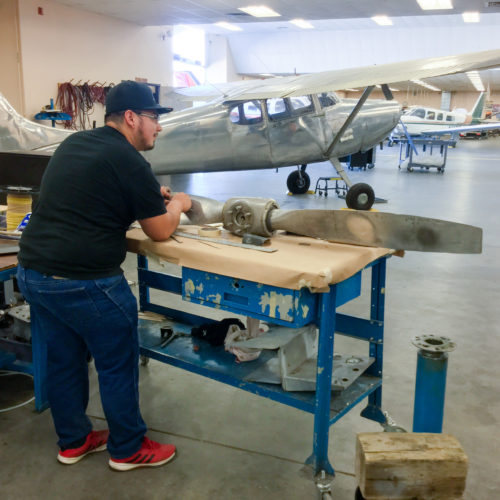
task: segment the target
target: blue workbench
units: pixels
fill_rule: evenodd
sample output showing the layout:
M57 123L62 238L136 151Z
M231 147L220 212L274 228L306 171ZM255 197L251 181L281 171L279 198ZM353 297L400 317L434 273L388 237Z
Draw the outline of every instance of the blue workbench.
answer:
M36 325L36 318L31 314L31 340L32 362L22 360L17 358L15 354L5 349L0 348L0 369L15 371L33 376L34 381L35 407L37 411L42 411L48 407L46 381L46 346L44 334ZM6 269L0 271L0 282L4 282L15 279L17 271L17 266Z
M361 295L362 269L338 283L331 284L325 293L312 293L306 287L299 290L283 288L183 266L180 277L148 269L147 257L138 254L138 273L140 310L163 314L174 321L174 330L189 333L192 326L208 322L206 318L154 303L150 299L150 288L180 295L185 300L206 306L260 319L272 324L297 328L314 322L319 329L316 392L287 392L279 385L250 382L246 380L247 375L269 359L270 353L264 350L257 360L246 363L236 363L233 355L224 351L224 347L212 347L205 341L190 337L179 337L165 347L160 347L160 326L152 321L140 321L139 334L141 355L196 373L310 413L314 415L314 432L311 456L306 461L317 473L324 471L328 474L334 474L328 455L329 427L366 398L368 405L361 411L362 416L381 423L386 421L381 409L385 286L387 256L380 257L364 267L371 268L371 299L367 319L337 313L337 307ZM337 334L345 335L368 342L369 354L376 361L351 385L342 392L331 392L334 340ZM270 302L262 299L273 295L291 306L287 308L271 307Z

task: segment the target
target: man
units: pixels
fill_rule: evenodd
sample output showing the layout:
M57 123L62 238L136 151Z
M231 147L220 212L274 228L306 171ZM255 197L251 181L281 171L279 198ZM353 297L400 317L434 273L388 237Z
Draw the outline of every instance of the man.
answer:
M178 225L181 213L191 209L191 200L185 193L177 193L172 197L169 190L158 183L149 164L139 152L152 149L161 127L157 116L169 110L155 103L151 90L146 84L126 80L113 88L107 96L105 126L94 130L74 133L62 142L49 163L41 183L39 200L20 241L18 283L47 342L48 356L48 396L60 448L57 459L63 463L72 465L90 453L107 449L111 456L108 464L114 469L123 471L138 467L163 465L175 456L175 445L157 443L146 438L146 426L139 411L137 304L120 267L126 255L126 230L137 219L145 233L155 241L168 239ZM98 374L101 400L110 431L94 431L86 414L89 395L87 352L92 354Z

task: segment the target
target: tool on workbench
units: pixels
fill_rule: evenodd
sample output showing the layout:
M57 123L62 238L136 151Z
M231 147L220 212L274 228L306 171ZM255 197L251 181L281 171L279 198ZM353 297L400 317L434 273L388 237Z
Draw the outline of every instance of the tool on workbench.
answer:
M190 337L191 335L187 333L177 331L176 333L171 327L160 327L161 337L161 341L159 345L160 348L164 348L170 343L177 338L182 337Z
M190 233L179 231L175 231L174 235L192 239L199 240L205 242L209 242L215 244L220 244L254 250L271 253L277 251L277 248L264 247L259 245L242 243L239 242L221 238L205 237Z

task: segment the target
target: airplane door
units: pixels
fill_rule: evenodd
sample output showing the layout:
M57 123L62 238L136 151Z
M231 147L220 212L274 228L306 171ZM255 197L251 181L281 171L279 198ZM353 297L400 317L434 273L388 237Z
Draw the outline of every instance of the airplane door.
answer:
M289 98L271 98L266 100L267 113L269 121L268 130L272 161L274 166L302 164L321 160L323 151L325 147L324 127L320 118L315 112L311 96L302 96Z
M257 100L236 103L230 108L229 115L232 156L234 168L239 169L254 169L267 168L271 166L271 156L269 142L267 132L267 125L264 119L261 102Z

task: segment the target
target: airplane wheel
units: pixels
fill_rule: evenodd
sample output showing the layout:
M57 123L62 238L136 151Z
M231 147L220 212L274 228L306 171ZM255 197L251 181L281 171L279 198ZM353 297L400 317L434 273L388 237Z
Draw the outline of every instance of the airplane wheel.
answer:
M357 183L350 187L346 195L346 203L348 207L353 209L360 210L370 210L375 200L374 192L371 186L367 184L363 183Z
M290 173L287 179L287 186L290 192L294 194L303 194L307 192L310 186L310 177L306 172L302 171L295 170Z

